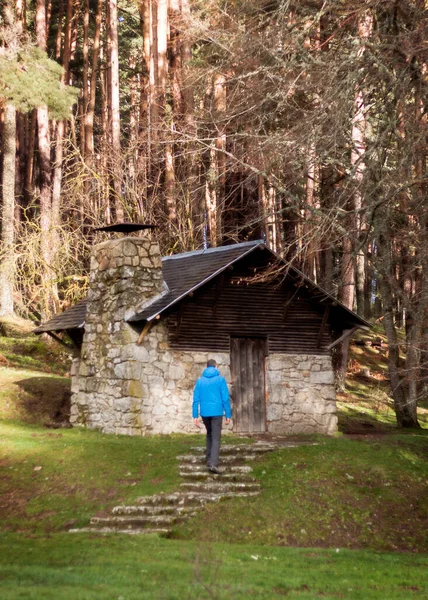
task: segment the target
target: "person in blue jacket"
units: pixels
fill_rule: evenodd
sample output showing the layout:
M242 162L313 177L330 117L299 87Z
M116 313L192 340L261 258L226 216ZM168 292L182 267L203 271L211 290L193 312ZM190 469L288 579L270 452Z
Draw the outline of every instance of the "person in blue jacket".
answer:
M219 454L223 415L226 417L225 424L228 425L231 417L231 410L228 387L225 378L221 376L215 360L211 359L207 363L207 367L203 372L202 376L198 379L194 388L192 413L195 425L199 427L199 413L207 430L206 439L206 454L207 466L210 472L217 474L221 474L218 468Z

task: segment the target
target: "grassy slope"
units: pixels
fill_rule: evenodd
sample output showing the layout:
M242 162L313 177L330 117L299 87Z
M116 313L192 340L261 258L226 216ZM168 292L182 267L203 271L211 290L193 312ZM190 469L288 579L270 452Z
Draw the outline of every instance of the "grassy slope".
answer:
M382 347L351 345L349 369L345 393L338 395L339 429L349 435L333 438L317 437L318 445L281 450L263 459L256 467L256 474L263 483L263 492L259 498L233 502L225 510L220 506L209 507L203 517L199 517L174 531L177 538L224 542L232 536L235 541L297 546L368 548L379 550L428 551L428 497L426 493L428 478L428 411L424 405L419 408L420 431L400 432L397 428L387 377L387 357L386 338L378 326L372 333L360 335L359 340L382 340ZM207 520L216 523L216 527L206 527Z
M40 427L9 423L0 425L0 462L2 474L0 485L0 506L3 517L2 522L3 531L19 531L27 533L40 533L66 530L73 525L80 526L88 523L89 518L96 513L101 514L115 505L123 502L132 503L137 496L174 489L178 485L177 454L185 451L196 439L192 436L169 436L144 438L104 435L98 432L79 429L48 430Z
M244 543L293 546L367 548L377 550L428 551L428 498L426 494L426 484L428 480L428 463L427 458L428 436L421 434L396 435L376 440L357 440L345 438L319 439L319 445L281 449L262 459L256 466L255 473L263 485L262 494L256 498L237 500L225 506L220 505L207 507L205 513L177 529L175 535L182 538L209 541L225 541L229 539Z
M351 343L348 370L345 393L338 394L337 400L340 431L347 433L359 433L390 432L396 429L396 422L388 376L387 353L387 342L386 337L381 326L376 325L371 332L358 334L353 341L359 340L369 342L374 341L383 343L381 347L373 347L369 345L364 347ZM418 419L423 428L428 429L428 399L420 402L418 409ZM363 371L368 369L368 375Z

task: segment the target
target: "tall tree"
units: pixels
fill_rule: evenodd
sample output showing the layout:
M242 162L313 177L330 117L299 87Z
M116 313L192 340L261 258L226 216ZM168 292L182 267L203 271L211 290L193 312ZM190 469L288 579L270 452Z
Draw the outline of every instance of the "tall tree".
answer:
M109 52L108 55L108 68L110 75L109 100L111 111L111 129L112 151L112 172L114 196L114 204L117 221L123 221L124 211L122 196L122 184L121 151L120 112L119 108L120 102L119 50L118 39L118 13L117 0L108 0L108 22L107 35Z
M39 164L40 233L41 255L43 263L41 277L42 283L41 290L42 294L41 307L41 314L43 320L52 313L52 300L54 295L53 252L54 248L51 235L52 217L52 208L51 185L52 181L50 147L50 133L48 107L44 105L37 108L37 121ZM36 44L44 53L47 49L47 18L45 0L36 0Z
M3 146L2 194L0 264L0 316L14 315L14 264L15 260L14 243L14 227L16 156L16 108L11 102L6 102L4 107ZM10 1L3 8L5 25L2 36L5 46L2 53L16 51L16 36L20 33L15 24L14 11Z

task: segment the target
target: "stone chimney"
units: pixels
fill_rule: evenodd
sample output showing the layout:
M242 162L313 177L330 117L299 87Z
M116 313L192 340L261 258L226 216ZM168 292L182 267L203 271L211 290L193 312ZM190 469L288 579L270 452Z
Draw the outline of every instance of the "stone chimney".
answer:
M163 290L162 267L159 246L147 237L124 237L103 242L93 247L91 255L89 292L88 291L85 331L77 379L73 387L71 423L83 424L110 432L141 434L141 371L143 364L149 361L147 348L136 346L138 335L125 320L138 308Z

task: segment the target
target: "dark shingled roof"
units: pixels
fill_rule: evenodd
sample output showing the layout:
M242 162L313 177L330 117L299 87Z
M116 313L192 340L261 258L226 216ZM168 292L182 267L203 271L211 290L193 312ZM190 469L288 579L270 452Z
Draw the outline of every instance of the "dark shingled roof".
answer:
M55 316L50 320L36 328L34 331L35 333L54 332L79 328L83 328L85 324L86 312L86 300L82 300L63 312Z
M233 264L258 247L265 248L264 242L260 240L233 245L194 251L162 258L162 265L163 277L169 289L167 293L161 294L140 312L127 321L134 322L144 320L151 320L166 309L177 302L191 292L195 290Z
M228 267L248 254L259 248L270 251L262 240L248 242L215 248L200 250L169 256L162 259L163 278L168 287L167 291L155 296L143 309L127 320L129 322L150 321L190 293L218 275ZM37 328L34 332L58 331L83 327L86 313L86 301L84 300ZM318 297L329 301L341 311L352 317L352 321L360 326L371 326L368 322L352 312L296 269L290 267L290 273L306 282Z

